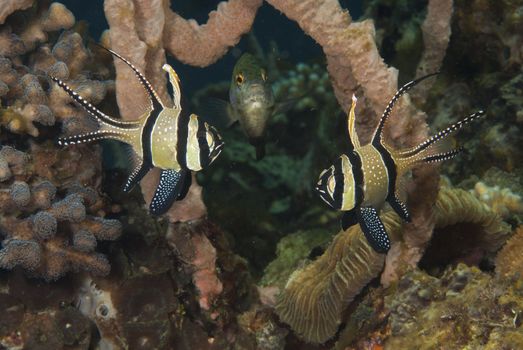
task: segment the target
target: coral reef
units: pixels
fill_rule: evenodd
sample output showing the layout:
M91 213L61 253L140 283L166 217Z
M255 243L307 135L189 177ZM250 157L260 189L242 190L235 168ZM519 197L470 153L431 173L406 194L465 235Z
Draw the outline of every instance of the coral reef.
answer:
M523 275L523 263L521 255L521 250L523 247L523 227L519 226L511 237L500 251L496 257L495 266L496 264L496 273L498 276L507 278L514 276L521 278Z
M523 198L518 194L513 192L508 188L501 188L498 186L489 186L483 182L480 181L475 184L474 189L470 191L480 200L485 203L495 212L503 218L506 219L513 215L519 215L523 214Z
M342 319L343 313L349 304L371 280L378 276L383 267L384 257L374 252L368 245L358 225L339 233L323 255L305 267L297 270L291 274L276 306L276 310L282 320L291 325L294 331L308 342L323 343L335 334ZM473 237L472 244L466 241L460 245L454 244L451 252L449 248L448 235L442 237L442 246L447 248L444 255L449 259L467 256L469 250L479 249L481 254L497 251L503 243L510 231L508 225L503 222L499 216L491 211L468 192L458 189L441 188L435 208L435 230L433 241L442 235L437 230L467 239ZM394 245L387 256L385 269L382 275L382 283L387 285L404 274L409 265L405 265L398 253L397 245L405 244L400 218L390 211L381 217ZM438 243L431 242L431 246L425 255L436 256Z
M74 282L67 278L53 284L43 283L37 280L25 278L20 272L13 272L8 275L0 274L0 307L3 311L0 323L0 347L7 349L87 349L95 337L91 323L74 305Z
M4 85L0 124L11 133L1 134L1 143L14 144L18 147L3 146L0 150L1 179L0 190L2 198L0 209L2 220L0 224L3 247L0 251L0 266L9 270L19 265L34 276L42 277L48 280L56 280L69 271L87 271L100 275L108 274L110 267L106 256L95 251L97 241L117 239L121 232L121 224L116 220L104 218L110 211L99 191L101 180L100 150L96 147L81 147L59 150L50 141L44 141L56 133L57 122L63 123L66 130L73 128L83 128L87 123L80 121L87 118L69 103L68 97L50 85L46 76L49 71L63 78L69 78L91 103L98 104L105 98L110 83L91 79L85 68L94 57L83 45L81 36L73 31L65 31L58 37L54 32L74 26L74 17L62 4L54 3L49 6L35 6L29 10L15 13L7 18L1 31L3 40L0 74L0 79ZM47 42L51 34L56 42ZM100 76L109 72L96 71Z
M322 256L304 268L296 270L291 274L276 306L276 311L282 320L290 325L295 333L304 338L307 342L322 343L334 335L341 321L342 312L366 284L378 275L384 263L384 256L375 252L368 244L362 233L356 225L348 230L337 235L333 242ZM389 233L394 225L390 223L393 216L382 217ZM395 225L399 226L399 221L396 217Z
M110 268L107 259L102 255L94 251L98 240L114 240L121 234L121 225L118 221L87 214L103 207L102 200L94 189L72 183L60 186L60 192L52 181L57 182L55 176L43 177L40 170L32 168L44 163L47 167L55 166L60 167L65 165L59 161L49 162L46 153L50 151L33 144L32 151L33 156L4 145L0 151L0 162L9 165L4 170L7 174L2 177L1 193L3 198L1 209L3 218L0 224L3 240L0 252L0 267L10 269L20 265L33 275L43 277L48 280L56 280L69 271L84 270L103 275L108 273ZM81 160L86 161L96 155L86 151ZM90 175L99 176L99 168L98 173L89 171ZM82 174L77 174L78 179L82 178Z
M476 268L460 264L453 268L448 269L440 278L435 278L417 270L407 273L399 282L395 292L385 297L385 308L389 310L390 335L384 343L385 347L407 349L430 349L443 344L449 348L483 348L487 349L516 348L523 346L523 338L520 328L519 315L521 311L521 305L514 304L514 300L521 299L521 287L517 280L494 278Z

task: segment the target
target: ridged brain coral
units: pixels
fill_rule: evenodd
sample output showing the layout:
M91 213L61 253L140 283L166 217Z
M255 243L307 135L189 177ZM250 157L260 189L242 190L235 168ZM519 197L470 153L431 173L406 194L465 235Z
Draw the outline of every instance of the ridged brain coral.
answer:
M334 336L342 320L344 310L365 285L379 274L384 264L384 255L378 254L369 246L358 225L339 233L323 255L307 266L294 272L290 277L278 300L276 311L283 322L289 324L297 335L312 343L322 343ZM463 190L444 187L440 190L434 210L436 221L436 230L458 224L470 224L479 229L479 242L473 242L490 251L497 251L511 229L501 218L471 194ZM399 217L391 211L381 217L392 241L399 240L401 236L402 223Z

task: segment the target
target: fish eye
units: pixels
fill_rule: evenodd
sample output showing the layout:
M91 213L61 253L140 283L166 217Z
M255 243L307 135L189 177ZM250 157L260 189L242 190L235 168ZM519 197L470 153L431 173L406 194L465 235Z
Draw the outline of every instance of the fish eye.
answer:
M267 75L265 70L261 70L261 77L263 81L267 81Z
M237 74L236 79L237 84L240 85L243 83L244 79L244 77L242 73L238 73L240 74Z

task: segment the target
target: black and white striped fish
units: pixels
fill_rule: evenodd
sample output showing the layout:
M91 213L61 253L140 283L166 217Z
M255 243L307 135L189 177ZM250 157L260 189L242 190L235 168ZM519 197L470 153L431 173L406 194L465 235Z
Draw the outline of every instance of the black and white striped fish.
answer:
M150 203L150 213L160 215L164 213L170 208L174 201L184 198L191 183L191 171L198 171L209 165L220 153L224 144L216 129L200 119L197 115L182 113L180 100L181 96L178 76L170 65L166 64L161 68L168 73L173 92L173 107L169 108L162 103L154 89L147 80L128 60L111 50L107 49L112 54L123 61L133 70L139 81L146 91L150 102L150 107L137 121L125 121L113 118L103 113L85 100L63 82L55 77L51 77L70 97L78 103L92 116L96 119L99 125L99 129L92 132L71 136L59 139L59 144L66 146L105 139L113 139L129 144L137 155L138 164L129 177L124 187L125 192L129 191L154 167L162 168L159 184Z
M386 253L390 247L390 240L383 224L378 215L378 211L387 201L394 211L407 222L411 220L409 212L405 204L400 200L397 192L402 176L415 165L421 163L433 163L453 158L460 152L461 148L453 149L444 139L468 123L484 115L483 111L476 112L431 137L417 146L406 150L397 150L386 144L383 139L383 132L384 126L391 113L393 106L404 93L421 81L438 73L434 73L410 82L401 87L393 97L387 106L381 118L370 143L361 147L355 128L355 111L357 99L354 95L348 118L348 127L350 142L349 152L340 156L332 166L321 173L316 188L323 200L333 208L343 211L342 226L344 230L358 222L370 245L379 253Z

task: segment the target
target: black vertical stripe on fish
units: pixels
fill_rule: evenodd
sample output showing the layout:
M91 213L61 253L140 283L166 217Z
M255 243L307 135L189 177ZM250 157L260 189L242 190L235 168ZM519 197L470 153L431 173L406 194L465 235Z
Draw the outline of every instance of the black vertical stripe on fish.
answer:
M364 198L364 194L363 190L364 186L364 177L361 156L356 152L351 150L347 155L352 166L352 170L354 181L354 206L357 207L363 202Z
M182 111L178 118L177 133L177 143L176 147L177 153L176 152L177 161L182 169L187 167L187 146L188 129L190 120L190 116Z
M341 221L342 228L345 232L348 228L358 223L357 213L356 212L357 210L358 209L354 208L350 210L343 212L342 220Z
M334 173L335 185L334 189L333 194L334 203L336 208L341 208L343 204L344 185L343 158L339 157L334 165Z
M388 182L387 191L387 197L386 195L387 200L393 196L395 196L395 190L397 175L397 171L395 163L390 152L379 142L373 143L373 145L379 153L387 171L387 178Z
M156 109L149 112L149 116L147 118L143 127L141 138L142 144L143 160L144 164L153 164L152 149L152 132L160 113L162 112L162 109Z
M198 123L197 138L199 146L199 163L202 168L206 167L210 162L210 156L209 158L210 153L209 146L207 142L205 122L200 118L198 118Z
M319 182L325 184L329 183L328 182L329 177L332 175L332 171L330 169L326 171L325 171L323 175L320 176ZM335 204L333 199L325 192L321 196L330 206L335 207Z

